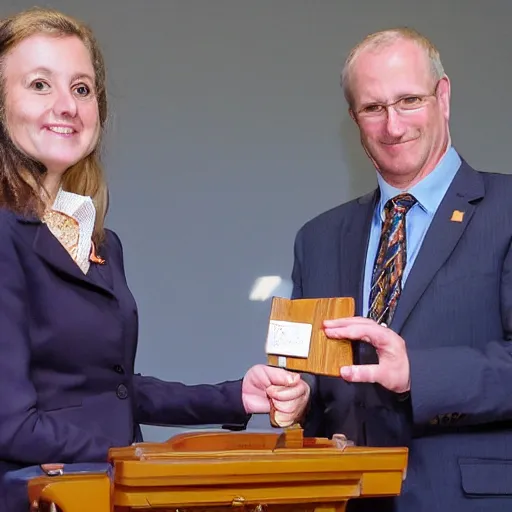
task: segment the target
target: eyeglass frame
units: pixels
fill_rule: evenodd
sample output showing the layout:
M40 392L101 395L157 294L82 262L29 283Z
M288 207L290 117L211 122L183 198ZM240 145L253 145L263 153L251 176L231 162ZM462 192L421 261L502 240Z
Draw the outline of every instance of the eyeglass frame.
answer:
M369 115L362 113L362 109L357 111L353 111L356 118L360 118L364 120L382 120L385 114L389 117L389 109L393 108L398 115L408 115L413 114L427 106L426 100L432 97L437 98L438 86L442 79L441 77L437 82L432 93L423 95L417 94L408 94L393 102L385 104L381 103L372 103L363 108L374 107L380 107L383 109L378 112L374 112ZM408 99L420 99L421 104L412 108L403 110L398 107L398 103Z

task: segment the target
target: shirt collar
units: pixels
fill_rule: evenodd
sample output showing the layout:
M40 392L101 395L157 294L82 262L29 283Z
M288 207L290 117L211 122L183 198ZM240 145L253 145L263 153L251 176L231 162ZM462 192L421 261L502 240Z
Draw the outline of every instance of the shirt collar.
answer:
M451 183L461 164L461 159L453 146L449 146L447 150L433 171L410 189L408 190L401 190L388 184L378 172L377 177L380 193L380 198L378 208L380 218L384 221L385 216L384 211L384 207L388 200L403 192L407 192L413 195L416 199L420 207L427 213L433 216Z

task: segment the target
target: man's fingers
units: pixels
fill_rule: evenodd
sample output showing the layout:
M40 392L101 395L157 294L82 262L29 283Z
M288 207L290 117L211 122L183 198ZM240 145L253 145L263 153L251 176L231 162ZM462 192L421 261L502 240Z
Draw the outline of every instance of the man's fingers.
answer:
M324 320L323 325L329 328L341 327L345 327L350 325L363 324L362 325L375 323L374 321L368 318L359 316L357 317L348 317L328 320Z
M351 324L346 326L334 327L325 327L324 330L325 333L328 338L337 339L341 339L362 340L367 342L372 343L372 339L368 334L373 331L368 325L362 324Z
M361 365L345 366L340 369L341 377L345 380L349 382L380 383L380 373L382 369L378 364L370 364L368 365Z
M354 323L343 327L327 328L323 329L327 337L335 339L346 339L363 341L369 343L378 349L387 347L392 340L393 332L386 328L379 325L374 322L368 323L364 322L359 323Z

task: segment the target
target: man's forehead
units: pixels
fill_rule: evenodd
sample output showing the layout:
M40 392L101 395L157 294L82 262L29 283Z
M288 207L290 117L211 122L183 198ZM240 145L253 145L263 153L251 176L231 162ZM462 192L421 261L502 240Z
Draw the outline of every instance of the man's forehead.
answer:
M375 48L364 49L355 60L351 71L352 77L353 94L355 98L362 96L378 96L392 94L401 94L401 88L405 94L408 88L421 88L430 86L431 76L429 62L425 51L413 42L409 41L398 41L380 48Z
M387 44L382 47L372 47L362 50L353 63L351 71L355 74L367 74L371 76L378 76L389 71L392 72L403 72L407 70L416 73L428 73L429 69L429 62L425 50L413 41L403 40L399 40L393 43Z

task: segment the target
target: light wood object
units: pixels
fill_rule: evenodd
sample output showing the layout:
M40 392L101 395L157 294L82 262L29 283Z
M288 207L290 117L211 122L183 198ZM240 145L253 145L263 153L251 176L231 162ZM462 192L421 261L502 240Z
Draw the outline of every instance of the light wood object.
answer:
M302 428L290 428L280 434L238 433L219 433L181 434L164 443L143 443L129 447L111 450L112 476L89 473L33 478L28 487L33 512L45 510L45 504L52 502L63 512L130 512L151 510L161 512L237 512L289 512L293 511L344 512L348 499L393 496L400 493L407 462L408 452L406 448L371 448L351 446L343 435L335 435L332 440L320 438L304 438Z
M353 365L353 357L352 346L349 340L338 340L328 339L323 330L323 321L327 319L345 318L354 316L355 308L355 302L353 298L345 298L296 299L292 300L284 298L274 297L272 301L269 322L269 337L273 321L291 323L308 324L312 325L308 357L295 357L274 351L269 352L267 344L268 365L277 366L292 370L315 374L340 377L340 366Z
M340 367L353 364L353 354L352 345L349 340L336 340L327 338L323 329L323 321L327 319L345 318L354 316L355 310L355 302L353 298L344 297L338 298L290 299L273 297L271 307L266 347L267 357L267 363L271 366L277 366L288 370L314 374L332 376L340 378ZM275 427L283 427L289 424L283 424L279 413L275 407L273 402L270 398L270 412L269 417L271 425ZM309 328L302 337L303 331L293 328L298 326ZM306 351L304 344L308 345Z

